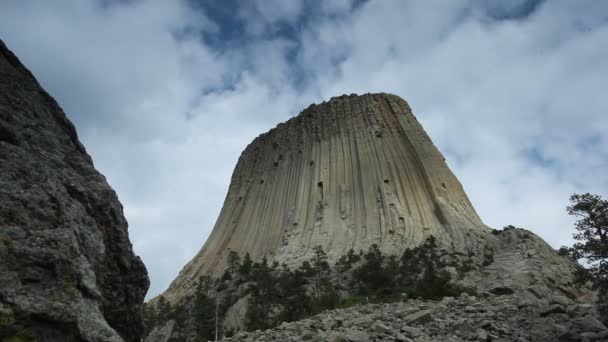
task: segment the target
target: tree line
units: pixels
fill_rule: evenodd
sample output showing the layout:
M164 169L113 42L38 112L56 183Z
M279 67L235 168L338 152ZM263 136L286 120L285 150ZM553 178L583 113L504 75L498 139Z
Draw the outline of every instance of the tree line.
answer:
M196 336L202 341L213 340L216 335L228 336L233 332L225 330L221 323L230 307L240 298L248 297L245 318L246 330L268 329L283 322L299 320L329 309L351 306L359 303L402 300L404 296L431 299L459 295L463 290L452 285L450 273L445 272L447 266L452 266L461 274L470 270L472 259L456 261L447 257L438 246L435 237L431 236L420 246L405 250L401 256L385 255L375 243L366 251L355 252L352 248L333 265L328 264L326 252L319 246L314 248L312 258L294 269L277 262L269 263L265 257L255 263L247 252L243 257L231 250L227 256L227 267L223 275L217 279L203 277L199 279L194 294L179 305L173 307L161 296L154 307L147 305L144 312L146 333L170 319L175 320L180 328L180 336L170 341L176 342L184 341L183 337L189 334ZM581 283L591 284L598 292L599 297L598 306L608 324L608 202L599 196L588 194L572 194L568 213L578 218L575 224L576 232L573 236L577 242L572 246L561 248L558 253L576 260L585 260L586 267L581 267L576 279ZM493 262L492 254L484 255L484 266Z
M352 249L338 259L333 266L329 264L326 253L321 246L314 247L312 257L294 269L277 262L269 263L266 257L254 262L248 252L242 257L232 250L227 254L227 268L221 277L215 280L208 277L199 279L194 297L186 301L187 305L178 305L173 309L163 297L159 298L155 308L146 308L146 327L153 327L172 319L176 320L180 326L189 325L203 341L212 340L219 329L219 336L229 336L232 332L222 330L221 323L229 307L242 297L248 297L245 318L245 326L248 331L267 329L286 322L302 319L330 309L368 302L391 301L415 297L436 299L445 296L456 296L462 291L450 284L450 273L438 271L449 264L440 259L442 254L434 237L430 236L417 248L406 249L401 256L385 255L375 243L366 251L356 252Z

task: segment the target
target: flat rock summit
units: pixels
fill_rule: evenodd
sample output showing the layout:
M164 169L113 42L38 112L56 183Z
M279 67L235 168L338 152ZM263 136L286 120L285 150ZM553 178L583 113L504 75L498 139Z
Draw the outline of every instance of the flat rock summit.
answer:
M103 176L95 169L91 159L78 139L75 128L52 97L44 91L34 77L10 50L0 40L0 342L39 341L61 342L70 341L124 341L133 342L140 341L143 332L142 313L143 300L149 284L146 268L140 259L133 253L121 204Z

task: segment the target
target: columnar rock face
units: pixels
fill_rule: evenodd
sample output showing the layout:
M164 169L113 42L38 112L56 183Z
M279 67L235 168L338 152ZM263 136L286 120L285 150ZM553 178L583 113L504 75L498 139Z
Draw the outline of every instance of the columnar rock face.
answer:
M232 250L242 255L248 251L255 260L264 256L289 264L295 264L310 256L314 247L320 244L327 252L331 262L352 248L356 251L377 243L386 253L401 253L407 247L417 246L431 234L446 248L466 254L480 252L489 230L480 220L459 182L449 169L442 156L416 119L407 103L397 96L386 94L367 94L336 97L319 105L312 105L297 116L255 139L243 152L235 169L223 208L211 235L198 255L186 266L165 295L172 302L201 275L216 275L223 270L227 251Z
M103 176L95 170L91 159L78 139L75 129L56 102L42 89L33 76L7 48L0 40L0 341L140 341L142 332L141 312L143 300L149 284L146 270L141 260L133 253L121 204Z

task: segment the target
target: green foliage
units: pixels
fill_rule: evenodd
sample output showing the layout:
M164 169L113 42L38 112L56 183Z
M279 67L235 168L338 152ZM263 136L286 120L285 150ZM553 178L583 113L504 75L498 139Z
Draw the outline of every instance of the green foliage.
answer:
M227 259L227 266L228 264L227 272L229 272L233 276L238 274L241 267L241 259L237 252L231 250L228 254Z
M147 336L158 323L158 320L155 309L149 304L145 303L143 308L144 330L144 335Z
M599 294L599 308L606 321L608 321L608 200L603 199L600 195L586 194L573 194L570 198L571 205L567 207L567 212L571 215L579 217L575 224L576 233L573 234L573 238L577 241L572 247L561 247L559 251L560 255L567 255L575 259L586 259L587 268L580 270L578 280L582 282L590 281Z
M195 329L198 337L204 340L213 340L215 336L215 320L216 298L210 296L208 284L204 283L201 279L199 283L193 304L192 313L191 313Z
M261 262L257 262L253 264L250 277L251 282L248 288L250 296L247 309L245 324L248 330L265 329L272 327L273 323L271 315L277 304L276 296L277 292L275 288L276 281L272 270L268 265L266 257L264 257Z
M12 324L15 322L15 318L13 312L10 310L4 312L0 312L0 328L4 326L7 326Z
M312 261L313 279L313 292L316 302L318 302L318 307L321 307L323 302L327 301L330 298L322 298L327 296L327 292L331 292L332 285L329 282L330 267L327 261L327 256L320 245L314 248L314 255Z
M29 333L23 333L23 332L16 335L14 335L7 337L2 338L2 342L36 342L36 339L28 334Z
M439 271L447 265L440 260L440 254L435 237L429 236L422 245L412 249L406 249L399 260L394 256L384 256L377 245L372 245L367 253L363 255L364 262L353 271L353 277L355 281L353 288L359 296L368 296L373 301L388 301L401 300L403 293L410 297L420 297L428 299L434 299L446 296L457 296L461 291L450 284L450 275L446 272Z
M172 309L170 304L166 299L165 297L161 296L160 297L156 306L157 318L157 322L158 324L162 324L169 320L171 315L171 311Z
M299 269L303 276L306 277L310 277L314 276L315 272L309 261L304 261Z
M329 309L346 307L363 303L401 300L405 297L436 298L447 295L457 295L458 291L450 286L449 277L439 272L446 265L439 260L441 253L434 238L430 237L420 247L405 250L402 256L384 255L378 245L372 245L367 252L356 253L352 249L340 258L333 269L328 262L326 253L319 245L314 248L312 258L303 262L301 266L294 270L275 262L270 266L266 258L254 263L248 253L241 259L234 251L227 254L227 270L220 279L201 278L195 296L182 308L169 309L168 317L177 317L185 312L184 308L189 308L192 313L188 324L194 324L197 336L205 341L215 337L215 320L216 308L220 323L224 319L226 312L239 298L249 295L244 323L247 330L267 329L278 325L282 322L299 320ZM158 316L167 316L166 309L157 309ZM165 302L159 301L159 307L165 307ZM343 293L352 295L342 298ZM347 279L353 279L349 285ZM226 335L220 332L219 336Z
M337 261L335 266L337 271L341 273L343 273L351 269L353 265L357 263L361 260L361 256L357 254L355 254L354 250L351 248L347 253L346 255L342 255Z
M232 275L231 273L227 268L220 279L221 282L224 282L232 280Z
M356 305L369 303L369 298L365 296L350 296L343 298L336 304L335 308L346 308L351 307Z
M253 266L253 262L251 258L249 253L246 253L245 257L244 257L243 261L238 270L239 275L244 279L248 279L249 276L251 272Z
M373 244L363 256L364 261L361 265L354 269L353 273L354 283L357 294L364 296L371 296L380 297L393 292L395 279L394 274L390 274L389 268L386 267L385 262L385 257L382 253L377 244Z

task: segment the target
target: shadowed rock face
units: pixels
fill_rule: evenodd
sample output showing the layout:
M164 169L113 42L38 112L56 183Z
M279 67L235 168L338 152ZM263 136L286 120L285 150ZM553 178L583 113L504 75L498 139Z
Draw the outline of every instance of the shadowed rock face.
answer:
M321 244L332 262L350 249L365 250L375 243L386 253L402 253L405 248L416 246L432 234L448 249L464 253L479 253L489 230L480 220L459 182L449 169L440 153L417 121L405 100L391 94L368 94L336 97L319 105L312 105L297 116L255 139L243 152L235 169L223 208L211 235L198 255L186 266L165 295L172 301L199 276L205 274L215 275L223 271L226 254L231 249L242 255L248 251L255 260L265 255L286 264L296 264L311 256L313 247Z
M33 76L0 40L0 339L52 341L140 341L143 330L141 314L143 300L149 285L146 269L141 260L133 253L121 204L103 176L95 170L91 159L78 139L75 129L56 102L42 89Z

